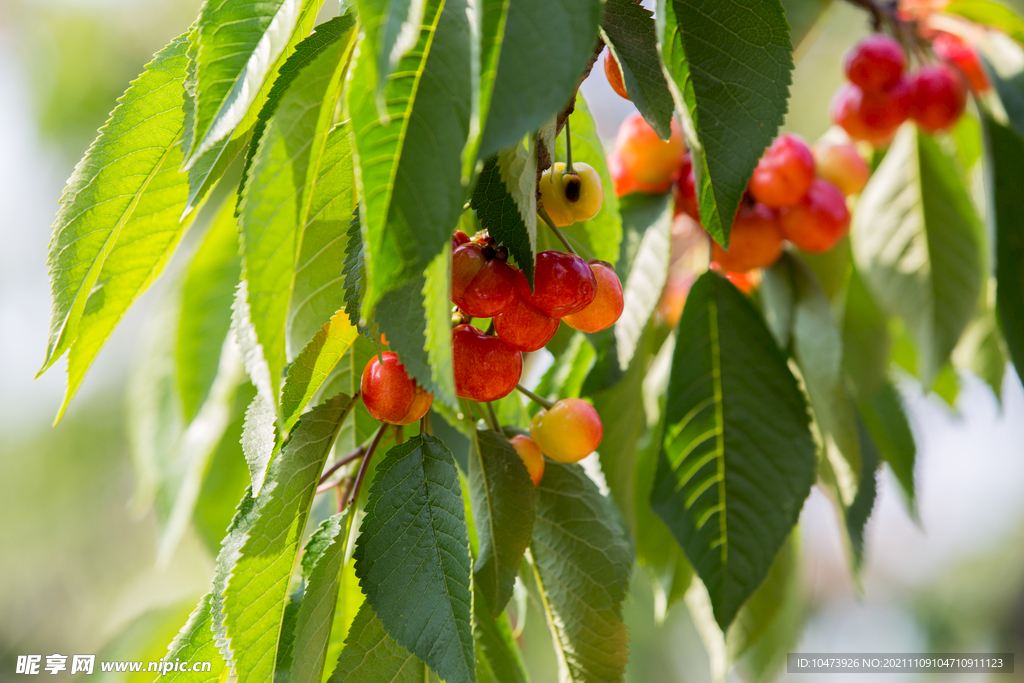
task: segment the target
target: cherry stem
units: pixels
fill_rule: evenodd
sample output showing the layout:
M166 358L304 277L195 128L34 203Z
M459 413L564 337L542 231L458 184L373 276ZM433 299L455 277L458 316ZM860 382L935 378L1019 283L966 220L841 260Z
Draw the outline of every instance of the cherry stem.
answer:
M347 455L331 464L324 472L319 480L319 484L324 484L331 475L341 467L350 462L363 456L366 451L365 447L361 446ZM336 483L331 485L336 485Z
M572 158L571 140L570 121L571 117L567 117L565 121L565 136L567 156L565 171L565 173L574 173Z
M358 498L362 484L368 470L369 463L373 455L382 439L388 425L383 423L378 430L364 456L357 474L349 502L354 506L357 504Z
M490 418L492 429L497 432L501 433L500 422L493 406L491 402L486 402L485 404Z
M538 207L538 214L549 228L550 228L558 239L559 239L569 252L577 256L580 256L561 232L555 225L544 209L543 207Z
M555 403L527 389L523 385L519 384L515 388L533 401L537 403L546 409L551 409Z

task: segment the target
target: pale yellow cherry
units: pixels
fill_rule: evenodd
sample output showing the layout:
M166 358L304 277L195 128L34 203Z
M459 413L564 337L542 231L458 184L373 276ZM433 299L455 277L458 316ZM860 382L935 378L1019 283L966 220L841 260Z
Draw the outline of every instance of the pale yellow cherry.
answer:
M578 162L573 164L573 173L565 173L565 163L559 162L543 173L539 185L541 196L541 205L557 228L592 219L602 207L604 191L600 176L595 169L586 163Z
M553 460L563 463L572 463L577 462L593 452L601 442L603 435L603 426L595 409L582 399L568 398L556 402L549 410L542 410L535 415L531 423L531 436L543 453Z

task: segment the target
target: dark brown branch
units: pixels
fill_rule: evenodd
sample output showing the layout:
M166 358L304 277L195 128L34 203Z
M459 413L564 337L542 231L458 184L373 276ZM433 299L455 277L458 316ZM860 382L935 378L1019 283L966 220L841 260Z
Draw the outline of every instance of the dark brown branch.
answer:
M319 481L321 485L325 483L329 477L341 467L350 462L363 456L366 451L365 447L361 446L347 455L331 464L323 473Z

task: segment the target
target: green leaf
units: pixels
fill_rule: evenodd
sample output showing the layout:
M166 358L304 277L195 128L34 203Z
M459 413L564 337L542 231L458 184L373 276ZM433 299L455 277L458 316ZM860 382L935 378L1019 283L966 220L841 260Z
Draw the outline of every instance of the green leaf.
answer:
M344 311L339 311L329 322L324 325L290 366L282 391L281 408L283 428L287 433L299 419L303 411L316 394L335 367L354 342L358 332L350 323Z
M235 130L257 98L266 80L272 75L278 59L287 49L295 31L302 25L301 18L309 14L316 15L321 5L321 0L271 0L264 2L249 0L226 0L218 3L205 3L199 12L195 73L195 108L190 135L187 166L194 164L199 157Z
M983 301L979 305L975 317L968 326L952 354L955 367L971 371L974 375L990 386L997 400L1001 400L1002 383L1008 359L1006 347L1002 335L993 303L987 300L989 297L983 295Z
M855 260L868 288L883 308L902 317L919 349L919 370L927 389L933 384L974 313L981 289L980 225L972 203L951 159L946 156L934 139L908 125L899 132L888 153L862 193L853 220L852 237Z
M385 112L384 91L388 78L398 65L400 58L415 46L418 35L416 29L424 23L427 0L387 0L383 3L364 0L357 0L357 6L365 37L361 53L365 54L376 76L376 99L382 116Z
M366 366L377 352L376 346L365 336L359 335L335 367L331 377L323 383L320 396L331 396L340 392L355 396L361 389L361 375ZM352 420L345 422L337 440L337 450L341 453L347 453L370 440L381 424L366 412L365 404L360 400L354 409Z
M792 255L786 254L770 269L765 272L765 279L781 278L790 280L794 297L791 334L793 350L818 424L825 436L824 450L831 463L844 509L853 502L861 476L861 458L854 404L846 390L843 372L843 338L834 320L830 303L816 277L805 264Z
M519 144L486 160L472 195L471 204L481 224L497 242L506 246L513 260L523 272L532 288L533 282L537 236L536 193L536 143L531 137L530 150Z
M528 683L528 677L512 632L507 613L502 613L495 620L489 612L486 601L477 590L474 595L474 633L476 641L477 667L478 680L488 683Z
M885 382L875 394L858 402L860 415L882 457L891 467L899 483L911 515L916 518L916 492L914 472L916 457L916 445L902 401L898 392L892 384Z
M176 683L213 683L219 680L227 665L222 658L215 642L212 627L213 622L211 613L212 593L207 593L201 600L184 625L169 646L165 661L181 661L183 665L207 662L212 664L210 671L205 673L191 671L191 667L181 666L179 672L172 672L160 677L164 680Z
M872 395L879 390L888 377L892 347L886 318L867 289L858 269L852 267L844 305L843 338L843 362L846 378L854 395L858 399Z
M816 457L803 396L764 323L748 299L725 279L709 272L700 277L690 291L678 329L667 399L665 428L652 497L653 508L672 531L707 588L718 624L725 631L744 602L765 579L776 554L795 524L815 477Z
M319 174L314 182L308 219L304 229L296 263L294 281L287 322L287 346L290 357L316 334L318 330L346 305L345 288L342 283L346 271L338 266L348 262L349 226L355 207L355 194L349 123L343 121L330 130ZM358 319L351 322L357 326Z
M476 680L471 619L470 558L466 525L457 469L451 454L441 441L425 433L391 449L377 466L354 556L361 587L390 635L451 683Z
M478 534L479 546L474 568L475 587L490 609L490 620L495 619L501 614L512 595L514 581L531 538L534 521L534 487L526 468L516 451L503 434L492 431L474 431L468 464L468 474L473 517Z
M1002 30L1018 42L1024 43L1024 21L1014 11L1002 4L988 0L955 0L944 8L944 12L961 16L977 23L990 25Z
M1024 274L1018 266L1024 259L1024 199L1020 192L1023 172L1020 167L1020 154L1024 154L1024 141L1011 130L986 115L983 119L986 143L986 159L991 176L990 205L987 212L996 229L996 309L1009 354L1016 368L1024 368Z
M574 332L566 349L545 373L535 390L535 392L555 402L561 398L580 397L585 380L594 364L597 352L584 333ZM529 409L532 415L538 411L540 406L531 402Z
M348 61L345 57L354 46L351 40L336 39L298 74L271 117L254 159L239 208L243 250L243 276L247 284L247 300L254 332L268 367L270 398L276 404L282 374L287 361L286 324L303 236L303 230L311 215L315 183L327 160L328 138Z
M70 349L67 391L58 419L76 392L92 361L128 308L162 271L188 224L179 222L187 193L187 177L178 170L182 160L180 145L187 36L181 35L160 51L124 94L94 143L75 169L62 196L51 239L48 259L53 304L47 352L40 374Z
M330 629L330 636L327 649L326 664L321 680L326 682L337 667L339 660L351 627L357 614L365 603L365 597L361 592L354 571L354 564L350 559L342 569L339 579L339 587L333 622Z
M346 235L347 241L343 269L345 310L352 324L358 326L360 322L361 301L365 285L365 268L366 248L363 238L358 209L353 212Z
M361 683L433 683L438 681L437 675L414 655L388 635L382 622L376 617L370 603L366 602L362 606L353 622L337 667L329 679L330 683L343 683L357 681Z
M693 153L701 222L715 240L727 248L731 226L741 198L758 160L776 135L786 113L793 66L788 24L780 0L658 0L656 14L661 55L671 80L677 109L684 114L684 125Z
M450 234L457 224L468 194L462 184L462 151L468 135L472 95L470 30L465 0L428 0L416 46L409 50L389 77L385 89L386 113L378 111L376 96L377 73L372 59L359 59L348 84L347 104L352 123L361 216L368 255L361 315L370 318L384 294L416 280L438 256L450 251Z
M854 574L858 576L863 566L865 546L865 530L867 522L873 510L877 495L877 475L883 460L862 417L858 413L856 422L859 436L862 469L856 495L845 510L845 521L847 536L851 545Z
M626 595L633 562L632 550L612 502L604 497L579 465L567 465L548 460L544 477L537 489L537 514L531 547L535 577L540 590L558 661L560 681L587 682L622 681L628 655L627 634L622 615L622 603Z
M273 406L267 401L261 393L257 393L247 409L241 439L241 445L250 474L253 495L258 495L262 489L270 462L277 452L276 428L276 413Z
M601 208L593 218L583 223L577 223L562 229L564 234L582 256L587 260L595 258L615 265L619 256L622 228L618 199L614 193L607 190L613 186L606 164L604 147L597 132L596 124L583 97L578 97L569 121L572 137L573 161L590 164L598 173L605 189L604 201ZM542 233L545 238L546 248L564 250L563 246L553 236L550 230L545 227ZM566 154L564 134L557 141L557 153L563 160Z
M347 522L345 513L339 513L327 519L315 530L307 544L302 559L302 572L306 583L305 590L298 608L295 621L289 680L297 682L303 681L318 682L323 672L330 632L339 591L339 579L345 555Z
M254 501L252 510L247 516L240 511L239 530L243 532L235 551L227 544L218 562L223 583L221 604L223 649L241 681L269 679L272 675L290 578L321 470L341 425L354 405L354 401L342 393L305 415L268 471L267 482Z
M671 134L671 123L674 112L674 102L663 73L658 55L656 30L652 12L630 0L607 0L601 23L601 35L621 70L623 82L632 102L662 139L668 140Z
M518 142L527 134L536 130L567 106L580 81L597 45L599 24L602 13L602 3L585 0L566 0L557 4L540 0L517 0L508 4L504 26L485 21L485 27L496 27L483 33L489 39L503 31L500 40L501 51L491 97L479 150L479 158L483 159Z
M230 329L231 307L241 270L234 202L229 201L224 204L195 255L186 273L182 291L181 317L178 324L176 353L178 384L186 419L191 421L208 394L216 376L224 343Z
M634 257L629 266L628 276L623 283L623 314L615 324L614 331L620 367L624 369L628 366L636 351L642 335L656 309L668 276L671 247L671 233L673 218L673 208L666 198L654 199L633 199L623 209L623 220L627 223L640 212L628 210L638 203L655 202L663 208L653 221L644 226L630 225L627 229L630 234L640 234L641 238Z

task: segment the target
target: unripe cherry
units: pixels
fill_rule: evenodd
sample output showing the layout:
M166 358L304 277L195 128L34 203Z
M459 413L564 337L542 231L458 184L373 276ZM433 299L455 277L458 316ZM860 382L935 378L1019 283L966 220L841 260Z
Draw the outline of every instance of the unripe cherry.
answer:
M522 354L497 337L485 335L474 326L463 324L454 328L452 332L453 356L453 370L456 392L459 397L479 401L492 401L502 398L512 392L520 381L523 367Z
M992 87L978 54L977 50L961 37L950 33L940 32L934 39L931 46L934 53L941 60L959 69L966 78L972 90L980 94L987 92Z
M620 281L613 268L607 263L592 259L589 263L597 284L596 294L592 302L578 312L564 316L563 320L571 327L577 330L589 333L597 332L606 329L615 323L623 312L624 304L622 286Z
M459 246L453 253L452 274L452 301L469 316L485 318L494 316L507 308L515 298L516 270L504 261L498 258L487 259L487 253L493 254L493 249L473 242Z
M756 200L772 208L781 208L794 205L804 196L814 177L815 169L814 158L809 148L801 137L790 134L785 134L778 137L763 155L753 173L749 186L750 192Z
M833 120L845 130L851 139L868 141L877 144L888 140L909 116L911 107L911 90L908 80L902 77L889 90L867 93L853 83L847 83L836 92L831 104L831 115Z
M525 466L534 485L535 486L539 485L544 473L545 464L543 455L540 449L537 445L531 438L524 435L517 434L508 440L516 451Z
M559 162L543 172L538 185L541 205L556 226L563 227L591 219L597 214L603 204L604 190L600 176L594 168L587 164L578 162L573 165L574 173L565 173L565 162Z
M599 416L593 407L582 399L568 398L556 402L550 409L538 411L531 423L531 436L543 453L555 461L563 463L572 463L577 462L593 452L599 445L603 436L603 427Z
M558 251L544 251L537 254L534 281L534 292L526 298L533 305L549 316L560 318L580 310L589 304L595 298L597 285L595 277L586 261L576 255Z
M399 425L406 425L417 421L424 416L431 406L433 395L422 389L410 378L394 352L383 352L379 356L374 356L365 367L361 377L360 391L365 407L372 417L382 422Z
M606 54L604 60L604 69L609 84L615 92L623 98L627 100L631 99L626 91L620 66L612 54L610 50Z
M870 176L870 167L853 144L846 143L836 144L820 143L813 148L816 164L816 170L817 176L832 183L845 195L851 195L859 193L865 186Z
M725 250L716 242L712 240L712 257L725 271L744 272L755 268L771 266L781 255L783 236L777 213L763 204L758 203L751 206L741 206L734 221L731 231L729 249Z
M666 141L660 139L654 130L638 112L626 119L620 127L616 140L616 148L628 174L641 183L660 187L661 191L667 190L682 166L682 157L686 150L681 128L673 118L670 139Z
M618 198L635 192L650 194L659 194L665 191L670 183L652 184L639 182L628 173L618 151L613 151L608 154L606 161L613 185L613 190Z
M836 186L826 180L816 179L804 199L797 205L783 211L780 218L785 238L804 251L818 253L829 250L847 233L850 222L850 215L845 198Z
M945 64L924 65L911 75L911 104L910 115L921 129L933 133L949 129L959 118L966 107L966 88L959 74L951 67Z
M517 282L515 300L507 309L493 319L495 332L502 341L523 352L532 352L543 348L554 336L560 324L560 319L549 316L529 302L530 291L525 276L520 273Z
M844 68L847 78L854 84L867 92L886 90L893 86L903 73L906 66L906 56L899 42L893 38L883 34L876 33L866 38L849 50L844 60Z

